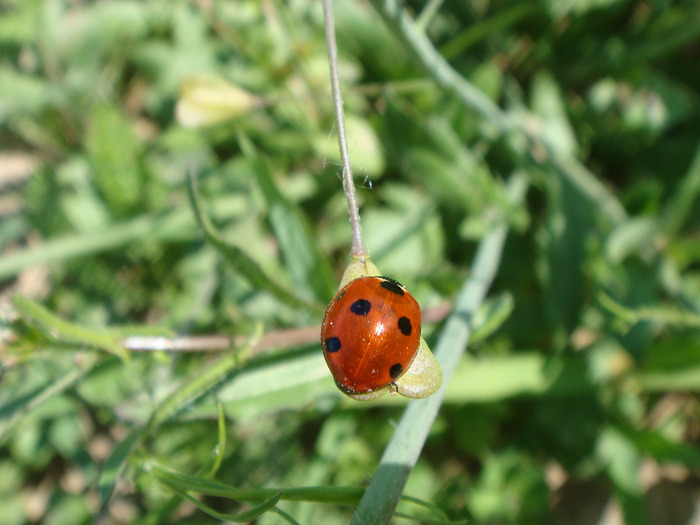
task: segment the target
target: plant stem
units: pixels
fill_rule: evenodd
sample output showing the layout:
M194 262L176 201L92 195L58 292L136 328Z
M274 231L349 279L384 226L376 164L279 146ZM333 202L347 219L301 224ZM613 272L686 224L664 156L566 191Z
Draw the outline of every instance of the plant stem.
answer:
M348 203L348 209L352 232L351 257L360 259L369 258L369 253L364 244L361 227L355 187L350 164L345 127L342 94L341 96L338 74L338 62L334 20L332 6L332 0L323 0L326 42L328 50L332 92L337 126L343 178L343 187Z

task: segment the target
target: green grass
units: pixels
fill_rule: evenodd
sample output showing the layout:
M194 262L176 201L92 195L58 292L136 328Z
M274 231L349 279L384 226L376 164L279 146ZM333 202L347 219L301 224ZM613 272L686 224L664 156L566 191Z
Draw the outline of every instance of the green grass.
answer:
M347 399L335 388L317 343L320 319L348 261L350 231L341 183L320 2L310 1L107 1L0 0L0 505L3 524L157 523L349 523L598 524L609 502L629 525L683 525L697 509L700 407L700 73L700 3L687 2L562 1L516 2L335 2L342 87L366 244L380 270L405 284L428 314L450 302L449 314L424 324L423 333L443 367L446 387L425 401L386 396L368 403ZM207 352L175 351L157 345L176 336L220 347ZM153 351L125 351L124 342L137 335L153 342Z

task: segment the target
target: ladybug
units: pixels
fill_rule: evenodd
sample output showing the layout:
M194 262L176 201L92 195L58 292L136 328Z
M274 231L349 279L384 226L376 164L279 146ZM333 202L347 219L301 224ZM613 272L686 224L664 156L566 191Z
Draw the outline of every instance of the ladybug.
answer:
M326 310L321 329L321 341L324 357L338 387L347 394L358 394L370 392L392 385L409 367L417 354L421 337L421 311L417 302L400 283L390 278L375 276L365 276L354 279L339 291Z

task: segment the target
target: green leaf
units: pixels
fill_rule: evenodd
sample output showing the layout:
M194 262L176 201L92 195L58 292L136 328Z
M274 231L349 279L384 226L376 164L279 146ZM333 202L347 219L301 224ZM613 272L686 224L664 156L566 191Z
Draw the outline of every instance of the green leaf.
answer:
M661 463L670 463L683 465L690 471L697 472L700 468L700 451L690 443L675 442L666 437L658 431L641 428L636 428L629 426L618 426L618 430L620 430L630 442L634 444L639 453L652 458Z
M507 449L495 453L486 463L480 474L469 491L469 507L476 521L483 523L511 523L521 520L528 522L543 512L549 491L544 478L544 472L534 462L533 458L514 449ZM509 505L503 505L504 500Z
M5 68L0 68L0 122L29 113L38 113L53 101L55 94L47 83L39 77L24 74Z
M615 492L621 507L626 523L644 525L647 521L647 513L643 499L643 491L639 477L640 457L633 445L619 430L613 427L608 427L601 436L599 446L599 452L607 466L607 473L615 488Z
M658 232L659 227L658 222L655 218L642 217L627 220L618 225L608 237L605 246L606 255L613 264L620 264L629 256L633 254L644 253L649 249L654 239Z
M125 217L141 211L145 204L145 179L140 162L141 152L141 145L130 123L118 108L107 106L102 106L95 109L86 139L86 147L93 169L93 180L115 217Z
M593 220L589 203L568 180L550 179L548 186L550 201L547 220L540 238L545 239L542 257L547 270L543 285L546 290L544 309L552 331L559 345L565 344L565 338L578 323L584 296L584 276L581 271L573 271L584 264L586 253L585 249L587 238L590 234Z

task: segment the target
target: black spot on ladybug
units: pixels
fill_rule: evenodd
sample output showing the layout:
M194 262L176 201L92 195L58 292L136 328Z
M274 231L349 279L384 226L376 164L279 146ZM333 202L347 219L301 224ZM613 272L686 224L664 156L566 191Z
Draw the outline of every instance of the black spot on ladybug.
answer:
M392 365L389 371L390 376L394 379L396 379L401 376L403 372L403 368L401 364L397 363L393 365Z
M367 316L371 309L371 304L369 300L363 299L359 299L353 303L350 307L351 311L357 315L363 316Z
M385 280L380 283L380 286L395 294L402 296L405 294L405 291L401 284L391 278L383 277Z
M398 327L399 329L404 335L409 336L412 332L412 325L410 320L406 317L401 317L398 321Z
M325 340L325 347L326 351L331 353L336 352L341 349L341 342L339 338L335 337L330 337Z

